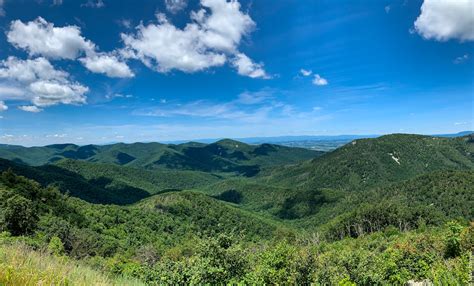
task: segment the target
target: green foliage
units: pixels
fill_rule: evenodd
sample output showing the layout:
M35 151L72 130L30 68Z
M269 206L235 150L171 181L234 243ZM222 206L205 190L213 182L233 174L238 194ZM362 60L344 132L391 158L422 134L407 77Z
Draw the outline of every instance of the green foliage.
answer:
M61 239L56 236L53 236L50 240L49 244L48 245L48 251L52 254L56 256L60 256L64 254L64 246L61 240Z
M440 170L474 170L474 145L465 138L443 138L417 135L393 134L371 139L360 139L305 163L283 168L277 168L263 178L265 182L286 187L300 187L304 189L333 188L339 188L353 190L385 185L391 182L399 182L423 174Z
M2 223L7 230L14 235L24 235L32 233L35 230L38 219L36 211L31 201L18 194L14 194L6 200L6 202L1 205L2 213Z
M78 146L73 144L59 144L42 147L34 147L28 148L20 146L0 145L0 157L20 163L36 166L52 163L65 159L71 159L133 167L143 169L168 169L189 170L209 172L232 172L252 176L259 172L262 167L266 167L299 162L319 156L322 152L299 148L295 148L266 144L255 146L236 141L225 139L212 144L189 143L176 145L170 144L150 143L116 144L99 146L95 145Z
M455 222L449 222L448 225L448 232L446 238L446 256L451 257L456 257L460 255L462 251L461 244L461 234L463 230L463 226Z
M0 284L75 283L121 284L115 277L129 277L150 285L288 285L404 285L409 281L428 281L438 285L467 285L470 278L469 258L474 246L474 224L466 225L474 219L474 197L473 144L465 138L449 139L410 135L392 135L368 140L360 140L314 160L291 166L275 167L275 163L296 162L310 153L268 144L253 146L230 140L207 144L191 143L178 145L148 144L117 144L106 146L78 146L67 144L27 149L33 154L28 160L47 158L56 164L36 167L0 160L0 169L13 168L0 176L0 228L9 232L0 233ZM34 257L27 263L15 264L14 255ZM0 151L18 155L18 147L2 147ZM37 265L40 260L48 261L50 268ZM40 182L32 181L14 173L21 173ZM235 174L255 175L259 171L256 177L231 176ZM34 273L25 281L25 273ZM16 248L18 243L29 247ZM196 170L220 173L203 173Z

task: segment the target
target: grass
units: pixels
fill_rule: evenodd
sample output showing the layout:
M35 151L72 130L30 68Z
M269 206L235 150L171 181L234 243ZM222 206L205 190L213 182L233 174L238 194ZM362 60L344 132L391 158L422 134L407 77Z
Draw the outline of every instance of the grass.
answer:
M43 251L34 251L22 242L15 242L11 244L0 244L0 285L66 285L145 285L135 280L118 277L110 277L78 262L65 257L55 257Z

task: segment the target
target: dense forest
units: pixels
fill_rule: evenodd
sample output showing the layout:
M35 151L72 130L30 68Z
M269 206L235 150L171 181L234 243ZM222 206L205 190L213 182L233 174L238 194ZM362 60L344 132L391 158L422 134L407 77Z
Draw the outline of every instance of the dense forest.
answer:
M307 285L404 285L410 282L425 282L437 285L467 285L472 282L472 254L474 247L474 135L454 138L396 134L369 139L359 139L328 153L268 144L250 145L230 140L223 140L212 144L190 143L175 145L149 143L77 146L70 144L28 148L4 145L0 147L0 213L0 285L94 285L250 284Z

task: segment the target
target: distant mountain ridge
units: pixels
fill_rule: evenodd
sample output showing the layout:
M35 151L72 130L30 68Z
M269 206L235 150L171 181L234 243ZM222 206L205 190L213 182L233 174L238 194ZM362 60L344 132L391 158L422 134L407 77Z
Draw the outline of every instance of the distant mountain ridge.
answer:
M116 165L147 169L147 170L164 169L189 170L211 172L231 172L251 176L256 174L263 168L281 164L291 164L314 158L324 153L300 148L294 148L270 144L251 145L229 139L225 139L211 144L191 142L181 144L135 143L130 144L120 143L108 145L90 145L80 146L73 144L57 144L40 147L27 147L8 145L0 145L0 157L18 163L34 166L54 163L63 159L71 159L91 162L112 164Z
M360 135L352 134L342 134L340 135L294 135L280 136L258 137L237 137L232 139L234 140L242 142L249 144L264 144L262 143L276 144L288 142L293 141L345 141L349 142L357 139L374 138L389 134L364 134ZM184 140L180 140L166 141L163 143L174 144L180 144L185 143L190 141L202 143L213 143L223 139L219 138L201 138L203 139ZM474 131L463 131L455 133L435 134L427 134L427 136L444 137L460 137L474 133Z

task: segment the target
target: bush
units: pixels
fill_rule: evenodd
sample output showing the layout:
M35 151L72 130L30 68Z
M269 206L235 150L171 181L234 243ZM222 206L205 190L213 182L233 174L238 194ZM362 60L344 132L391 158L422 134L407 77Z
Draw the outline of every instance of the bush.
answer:
M62 256L64 253L64 246L61 240L61 239L56 236L52 237L48 245L48 252L56 256Z
M20 195L14 195L7 200L4 207L3 216L4 224L6 228L11 234L15 236L24 235L32 233L35 229L38 221L38 217L31 201L25 198Z

